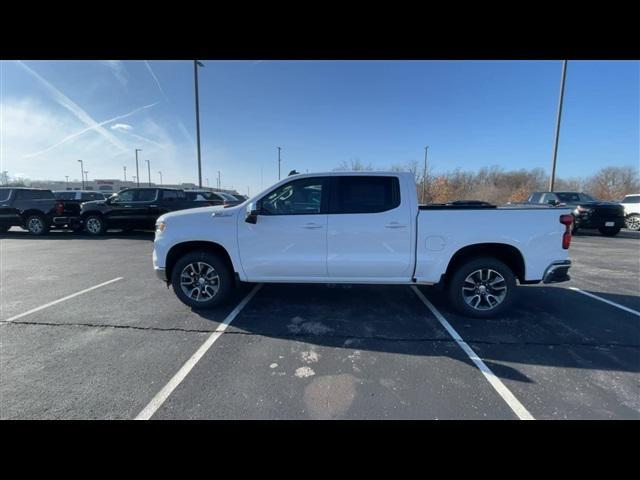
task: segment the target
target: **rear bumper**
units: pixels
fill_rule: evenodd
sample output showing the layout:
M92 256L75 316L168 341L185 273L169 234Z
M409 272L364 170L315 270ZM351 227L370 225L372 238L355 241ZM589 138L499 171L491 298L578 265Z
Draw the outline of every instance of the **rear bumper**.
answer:
M553 283L557 283L571 280L569 274L568 276L568 271L571 266L571 260L560 261L554 262L548 266L544 273L543 278L543 284Z
M168 280L166 276L166 271L164 268L154 267L154 271L156 275L157 278L164 282L167 282Z
M589 229L590 228L596 229L603 228L623 228L625 225L625 217L617 217L595 216L576 216L574 219L575 225L576 227ZM614 222L612 226L607 226L605 225L610 222Z

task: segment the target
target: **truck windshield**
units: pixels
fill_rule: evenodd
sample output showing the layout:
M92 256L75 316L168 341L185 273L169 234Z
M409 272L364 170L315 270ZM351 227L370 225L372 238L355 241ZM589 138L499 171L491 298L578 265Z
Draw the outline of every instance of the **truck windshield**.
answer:
M561 203L575 203L595 201L592 197L588 195L583 193L571 192L556 192L558 199Z

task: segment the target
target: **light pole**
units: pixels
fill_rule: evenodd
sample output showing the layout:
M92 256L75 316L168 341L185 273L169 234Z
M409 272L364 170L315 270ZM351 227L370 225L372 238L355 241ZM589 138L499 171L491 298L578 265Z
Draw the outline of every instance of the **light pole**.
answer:
M203 64L197 60L194 60L194 71L195 93L196 124L197 148L198 171L198 175L199 187L202 188L201 161L200 134L199 106L199 99L198 76L198 66L204 67L204 64Z
M221 182L220 171L218 171L218 178L217 182L218 190L222 189L221 188Z
M278 151L278 180L282 179L281 178L281 147L277 147Z
M137 149L136 147L135 151L136 165L136 176L133 178L137 179L134 181L137 181L137 187L139 187L139 175L138 156L138 152L143 150L141 149Z
M209 180L207 177L206 180L207 188L209 188Z
M150 168L150 161L148 160L144 160L147 162L148 166L148 186L151 187L151 183Z
M79 163L80 161L81 167L81 174L82 190L86 189L85 188L84 179L84 173L83 162L82 160L78 160Z
M123 166L124 174L124 181L126 184L127 179L126 178L126 166Z
M560 93L557 116L557 120L554 145L552 165L550 181L549 187L549 191L553 192L554 191L556 164L558 146L560 129L561 117L563 104L563 100L567 66L567 60L564 60L563 63L561 80Z
M425 201L426 184L427 180L427 152L429 147L427 145L425 148L424 169L423 175L422 192L422 202L424 205Z
M66 189L70 188L68 186L68 178L70 177L66 176L65 175L66 181Z
M162 178L162 172L160 171L158 171L158 173L160 177L160 185L164 184L163 183Z
M133 181L136 182L137 180L137 176L133 176Z
M85 171L84 173L85 175L87 185L89 181L88 176L88 171Z

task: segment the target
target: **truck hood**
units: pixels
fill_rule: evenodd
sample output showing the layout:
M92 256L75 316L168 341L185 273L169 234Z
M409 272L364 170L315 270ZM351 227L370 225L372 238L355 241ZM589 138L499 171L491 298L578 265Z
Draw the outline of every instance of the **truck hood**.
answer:
M164 214L159 217L157 221L164 221L168 222L175 221L179 221L183 219L187 220L196 217L210 216L214 213L218 213L224 216L236 216L243 209L238 206L227 207L219 206L209 206L205 207L201 207L175 211Z

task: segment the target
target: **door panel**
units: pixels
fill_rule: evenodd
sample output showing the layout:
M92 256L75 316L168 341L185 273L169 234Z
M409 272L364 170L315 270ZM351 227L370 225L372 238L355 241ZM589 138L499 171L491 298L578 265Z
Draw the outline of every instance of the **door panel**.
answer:
M327 256L328 273L330 278L410 278L413 268L411 251L412 245L411 233L413 220L407 200L401 201L398 177L365 176L351 177L346 176L335 179L334 192L328 217Z
M292 181L276 188L259 200L256 206L259 210L256 224L247 223L242 215L238 222L238 239L241 262L244 270L250 280L283 278L290 277L326 277L327 232L326 197L325 179L310 177Z

